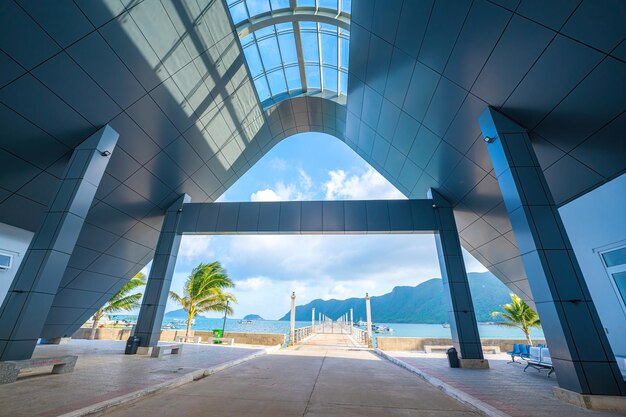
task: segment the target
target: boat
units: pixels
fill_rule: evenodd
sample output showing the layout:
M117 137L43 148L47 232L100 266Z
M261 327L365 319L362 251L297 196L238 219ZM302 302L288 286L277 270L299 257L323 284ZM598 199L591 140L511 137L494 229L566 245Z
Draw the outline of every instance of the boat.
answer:
M239 321L239 324L252 324L253 322L254 321L250 320L243 319Z
M394 329L393 329L386 325L375 325L373 329L374 333L377 333L390 334L395 332Z
M445 323L441 325L443 326L441 327L446 328L450 328L450 324L446 323Z
M367 322L360 320L357 322L357 326L361 327L365 327L367 326Z

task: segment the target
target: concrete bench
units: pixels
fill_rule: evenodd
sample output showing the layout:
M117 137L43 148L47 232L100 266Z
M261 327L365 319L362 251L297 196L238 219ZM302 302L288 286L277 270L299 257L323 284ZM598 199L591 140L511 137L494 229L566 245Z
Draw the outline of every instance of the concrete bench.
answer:
M214 343L215 341L219 341L220 343L218 344L223 344L234 345L234 338L209 338L208 341L210 343Z
M152 348L151 357L154 357L159 358L163 356L164 352L170 351L171 355L177 354L181 354L182 352L183 345L181 344L174 344L170 345L161 345L155 346Z
M453 346L437 345L424 345L424 349L426 353L432 353L433 350L444 351L448 351L446 350L450 348ZM483 351L485 352L489 352L494 354L498 354L501 352L499 346L482 346Z
M176 336L175 338L175 342L185 342L189 340L190 340L194 343L200 343L201 339L201 337L199 336Z
M24 369L37 368L52 366L52 374L60 374L72 372L76 363L78 356L60 356L62 357L44 358L38 358L23 360L10 361L0 362L0 384L12 383L16 381L20 371Z

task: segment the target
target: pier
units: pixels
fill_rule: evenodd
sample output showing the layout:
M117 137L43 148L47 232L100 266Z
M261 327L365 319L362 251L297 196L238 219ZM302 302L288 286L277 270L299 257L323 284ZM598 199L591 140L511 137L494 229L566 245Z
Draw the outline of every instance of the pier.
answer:
M335 323L331 332L311 334L306 340L290 348L276 351L239 366L227 369L215 375L111 411L104 415L119 417L133 415L168 416L173 415L196 416L282 416L405 416L425 412L429 415L462 417L479 415L474 411L442 392L432 385L373 353Z

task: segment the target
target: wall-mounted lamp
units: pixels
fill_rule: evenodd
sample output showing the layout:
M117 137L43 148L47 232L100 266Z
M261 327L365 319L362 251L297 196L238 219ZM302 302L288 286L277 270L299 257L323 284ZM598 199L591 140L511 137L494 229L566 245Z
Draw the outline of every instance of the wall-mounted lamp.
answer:
M495 139L495 137L491 138L493 137L484 137L484 141L487 143L493 143Z
M107 157L111 155L111 152L107 150L103 151L101 151L101 155L105 157Z

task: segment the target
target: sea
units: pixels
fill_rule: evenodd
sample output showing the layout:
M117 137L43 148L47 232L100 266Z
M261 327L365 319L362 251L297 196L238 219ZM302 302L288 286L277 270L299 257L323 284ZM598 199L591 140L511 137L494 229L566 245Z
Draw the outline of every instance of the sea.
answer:
M226 319L225 324L223 318L208 318L197 316L191 330L208 330L221 329L224 324L224 331L263 333L282 333L288 336L290 325L289 321L271 320L257 320L248 324L240 323L240 319ZM403 323L382 323L376 322L375 325L387 325L395 331L391 334L374 334L374 339L381 337L417 337L450 338L450 328L439 324ZM518 329L495 324L478 324L478 331L482 339L525 339L522 331ZM135 321L138 316L128 315L111 316L111 320L124 320ZM531 329L531 339L545 339L541 329ZM296 328L311 326L311 321L295 321ZM175 319L165 318L163 325L179 322ZM184 325L179 324L177 328L184 329Z

